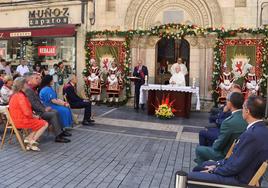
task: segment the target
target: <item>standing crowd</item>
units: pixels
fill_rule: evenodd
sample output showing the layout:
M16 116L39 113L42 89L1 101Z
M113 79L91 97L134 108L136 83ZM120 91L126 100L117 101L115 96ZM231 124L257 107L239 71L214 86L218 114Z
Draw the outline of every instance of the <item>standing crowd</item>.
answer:
M82 124L86 126L93 126L94 121L91 117L91 102L80 97L78 95L75 87L77 83L77 79L75 75L70 74L68 82L66 82L67 78L61 62L59 65L59 71L55 64L54 69L50 70L51 74L47 71L40 72L41 68L37 66L34 67L35 71L31 72L26 64L26 61L22 60L21 63L13 74L10 72L6 71L5 61L2 58L0 69L0 100L2 108L8 107L9 113L17 129L28 129L32 131L23 139L27 150L39 151L38 142L41 136L49 126L51 126L55 135L55 142L66 143L72 141L66 137L72 136L70 129L73 124L73 117L71 109L85 109L84 118ZM62 97L58 97L59 93ZM63 100L64 97L67 100ZM59 80L61 80L60 85Z

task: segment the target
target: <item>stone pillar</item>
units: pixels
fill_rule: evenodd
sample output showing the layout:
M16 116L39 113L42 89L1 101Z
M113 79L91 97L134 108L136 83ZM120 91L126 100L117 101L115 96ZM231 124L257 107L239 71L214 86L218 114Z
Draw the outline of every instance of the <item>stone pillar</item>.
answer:
M85 30L84 25L81 25L81 27L78 27L77 30L77 35L76 48L77 46L76 53L77 51L76 56L76 74L78 79L77 90L78 91L84 91L84 82L82 73L85 67L85 51L84 47L85 41Z

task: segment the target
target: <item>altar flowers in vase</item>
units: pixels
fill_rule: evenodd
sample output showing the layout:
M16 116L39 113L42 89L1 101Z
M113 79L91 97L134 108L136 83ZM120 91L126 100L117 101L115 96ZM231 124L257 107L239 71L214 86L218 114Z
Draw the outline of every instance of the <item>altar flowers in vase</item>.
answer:
M169 119L173 117L174 117L174 112L176 112L176 111L173 106L173 105L175 101L176 100L174 100L170 102L170 99L168 94L167 96L163 96L162 101L161 99L161 104L157 98L158 102L158 103L156 107L155 108L155 113L156 117L160 118L161 119Z

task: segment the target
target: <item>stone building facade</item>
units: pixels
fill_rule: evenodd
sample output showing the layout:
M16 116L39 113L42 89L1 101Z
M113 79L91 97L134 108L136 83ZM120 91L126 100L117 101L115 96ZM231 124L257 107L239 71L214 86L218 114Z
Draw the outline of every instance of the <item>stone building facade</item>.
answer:
M255 28L268 23L268 1L262 0L210 0L123 0L100 0L95 1L96 11L96 22L91 28L91 30L101 30L108 29L113 30L144 29L148 29L154 26L169 23L176 23L193 24L204 27L216 27L233 28L246 27ZM216 38L211 34L206 37L194 37L188 36L185 38L190 44L190 61L189 65L190 69L189 77L190 82L195 77L200 87L200 97L205 101L211 99L211 78L213 61L213 50ZM151 84L155 82L157 54L157 44L160 39L156 37L141 37L135 39L132 44L132 67L138 59L143 59L149 70ZM251 36L241 36L246 38Z
M55 9L69 8L67 25L73 25L75 30L74 39L74 52L75 58L73 67L75 68L79 79L79 87L82 88L83 82L81 73L85 66L85 53L84 49L85 35L87 31L98 30L118 30L141 29L148 29L155 26L172 22L173 23L193 24L204 27L223 27L228 28L249 27L258 27L268 23L268 0L168 0L88 0L82 1L76 0L70 1L58 0L52 1L48 0L34 1L30 1L2 0L0 4L0 32L10 29L19 28L30 29L43 27L39 25L35 26L29 26L29 10L39 10L48 8ZM189 75L190 84L195 77L200 88L200 96L203 101L211 99L210 88L211 71L213 62L213 49L215 42L215 36L210 35L206 37L192 37L188 36L184 39L189 43L190 54L189 63L190 70ZM134 39L131 45L132 55L132 68L138 59L142 59L145 65L149 68L150 82L154 83L156 79L157 53L157 45L160 39L156 37L142 37ZM7 40L4 38L0 38L0 40Z

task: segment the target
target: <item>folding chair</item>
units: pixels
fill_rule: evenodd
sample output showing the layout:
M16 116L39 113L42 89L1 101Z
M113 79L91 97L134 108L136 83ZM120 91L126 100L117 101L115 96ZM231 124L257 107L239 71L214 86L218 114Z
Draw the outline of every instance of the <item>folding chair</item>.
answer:
M225 157L225 159L228 159L232 154L235 144L236 140L234 140L233 144L232 144L227 153Z
M72 109L70 108L72 107L68 107L71 109L72 115L73 120L76 125L79 125L78 115L73 113ZM64 101L67 102L68 102L66 95L63 95Z
M267 169L268 165L268 161L267 160L264 162L263 163L253 177L248 185L251 186L259 187L260 186L259 183L260 180L262 176L263 176Z
M206 188L210 187L227 188L238 188L253 187L260 187L259 182L262 177L266 171L268 166L268 160L264 161L255 174L252 178L248 185L234 185L220 184L212 182L208 182L197 180L188 180L187 177L187 173L182 171L180 171L176 172L175 184L175 188L186 188L188 184L189 185L194 185L202 187L206 187Z
M1 148L2 150L5 140L6 134L8 129L10 129L10 134L9 143L11 143L11 141L13 133L15 133L17 139L23 151L26 151L25 145L24 145L22 137L20 133L17 128L16 128L12 119L10 115L9 110L10 109L6 108L6 112L5 113L7 118L7 122L6 123L4 133L2 139Z

